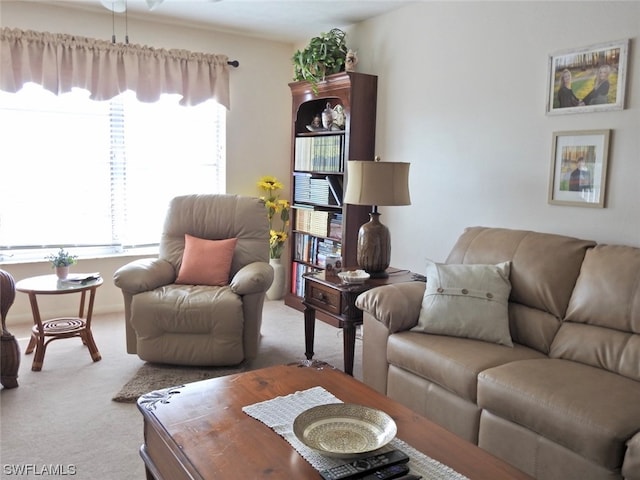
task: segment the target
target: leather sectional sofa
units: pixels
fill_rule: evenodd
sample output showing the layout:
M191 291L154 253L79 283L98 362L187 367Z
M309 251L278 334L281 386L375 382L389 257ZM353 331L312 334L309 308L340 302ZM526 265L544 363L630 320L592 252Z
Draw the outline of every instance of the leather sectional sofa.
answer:
M608 245L562 236L528 231L476 227L465 229L441 268L465 265L508 263L510 291L505 302L510 345L465 336L464 329L451 334L426 333L419 325L431 304L427 302L429 283L441 281L427 274L427 281L395 284L372 289L360 295L356 305L364 311L363 372L364 382L540 480L640 479L640 248ZM446 302L449 290L440 288L431 292ZM468 317L475 317L475 311L487 301L475 302ZM462 283L459 297L472 296Z

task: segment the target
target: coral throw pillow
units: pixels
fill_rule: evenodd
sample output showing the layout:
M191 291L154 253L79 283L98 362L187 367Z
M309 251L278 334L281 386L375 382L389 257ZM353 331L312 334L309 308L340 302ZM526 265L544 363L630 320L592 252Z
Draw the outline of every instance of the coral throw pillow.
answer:
M181 284L220 286L229 285L229 278L234 250L238 238L219 240L206 240L185 234L185 246L181 266L175 283Z

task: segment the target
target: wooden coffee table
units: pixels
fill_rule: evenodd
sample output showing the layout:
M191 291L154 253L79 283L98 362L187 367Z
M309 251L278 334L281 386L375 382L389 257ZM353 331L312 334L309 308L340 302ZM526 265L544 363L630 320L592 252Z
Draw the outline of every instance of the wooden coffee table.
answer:
M308 366L294 365L273 367L192 383L182 387L152 392L138 398L138 407L144 418L144 443L140 449L149 480L214 479L320 479L318 472L292 448L289 443L264 424L244 413L241 407L317 386L321 386L344 402L355 403L383 410L394 418L398 427L397 437L415 448L473 480L532 480L529 476L396 402L382 395L350 376L325 364L313 363Z

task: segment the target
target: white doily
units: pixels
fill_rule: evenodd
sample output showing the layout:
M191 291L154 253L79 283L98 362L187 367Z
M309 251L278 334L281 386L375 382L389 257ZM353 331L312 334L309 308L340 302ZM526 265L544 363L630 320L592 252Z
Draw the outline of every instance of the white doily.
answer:
M245 413L263 423L280 435L306 460L318 471L334 467L343 464L344 460L323 456L303 444L293 433L293 422L299 414L312 407L332 403L343 403L339 399L323 388L319 386L243 407ZM414 474L422 475L424 479L440 480L469 480L449 467L431 458L396 437L388 444L390 448L401 450L410 457L409 467Z

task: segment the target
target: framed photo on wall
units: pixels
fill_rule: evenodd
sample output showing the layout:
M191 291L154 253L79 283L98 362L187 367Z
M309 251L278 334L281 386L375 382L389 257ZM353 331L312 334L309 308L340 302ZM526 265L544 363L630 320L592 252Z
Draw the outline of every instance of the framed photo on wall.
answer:
M548 199L549 204L601 208L605 207L606 183L610 130L588 130L584 131L553 132L552 155Z
M620 110L624 108L627 63L629 39L558 52L549 56L549 66L547 114L555 114L582 113L587 112Z

